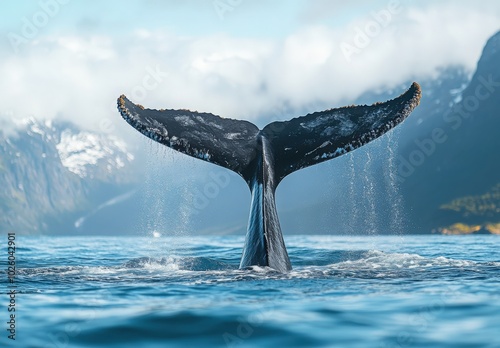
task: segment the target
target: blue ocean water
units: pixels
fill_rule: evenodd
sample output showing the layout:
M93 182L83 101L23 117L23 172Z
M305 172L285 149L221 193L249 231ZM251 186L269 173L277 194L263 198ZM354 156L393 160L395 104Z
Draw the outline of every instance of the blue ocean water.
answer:
M17 236L17 252L16 342L7 339L7 298L3 295L0 316L3 328L0 339L1 346L28 347L351 347L500 347L500 236L449 236L425 235L396 237L288 236L286 240L294 271L282 275L269 269L237 270L244 237L217 237L153 238ZM7 285L5 272L7 257L2 257L3 285Z

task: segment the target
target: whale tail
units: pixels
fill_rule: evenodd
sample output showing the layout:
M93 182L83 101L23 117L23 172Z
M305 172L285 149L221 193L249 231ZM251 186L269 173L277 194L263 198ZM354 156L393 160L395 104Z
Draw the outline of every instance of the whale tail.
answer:
M269 266L281 271L291 269L281 232L274 202L274 192L279 183L288 175L300 169L332 159L360 147L382 135L403 121L419 103L421 95L420 85L413 83L411 87L402 95L392 100L367 106L353 106L327 110L310 114L287 121L270 123L262 130L248 121L230 119L211 114L187 110L160 110L146 109L140 105L133 103L123 95L118 98L118 108L121 115L132 127L153 140L190 156L204 160L231 170L239 174L248 184L252 193L252 207L241 267L253 265Z
M248 169L262 148L258 135L262 135L268 139L274 152L276 181L279 182L289 174L297 170L337 157L355 149L379 137L404 120L418 104L421 96L421 91L418 83L413 83L409 90L395 99L382 103L377 103L370 106L352 106L322 111L295 118L289 121L269 123L261 132L254 124L247 121L230 119L211 114L187 110L160 110L146 109L140 105L133 103L123 95L118 98L118 108L122 116L130 125L149 138L184 154L210 162L236 172L248 182L253 174Z

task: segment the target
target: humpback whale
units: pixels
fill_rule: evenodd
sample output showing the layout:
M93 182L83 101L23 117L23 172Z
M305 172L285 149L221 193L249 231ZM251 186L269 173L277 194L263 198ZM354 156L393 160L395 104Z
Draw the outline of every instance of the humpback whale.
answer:
M187 110L160 110L148 109L132 102L123 95L119 97L117 103L120 114L128 123L142 134L159 143L190 156L201 159L234 171L244 179L250 188L251 196L251 206L247 232L240 265L240 269L256 265L269 267L284 273L292 269L280 226L275 201L275 191L281 181L288 175L300 169L332 159L362 146L382 135L403 121L419 103L421 95L420 86L414 82L407 91L395 99L371 105L351 106L316 112L286 121L273 122L261 129L248 121L223 118L214 114Z

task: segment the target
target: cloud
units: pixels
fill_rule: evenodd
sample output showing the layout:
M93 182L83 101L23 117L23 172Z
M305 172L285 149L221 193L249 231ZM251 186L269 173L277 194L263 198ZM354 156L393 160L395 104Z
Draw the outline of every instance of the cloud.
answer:
M334 106L350 101L372 88L391 87L412 79L422 79L434 76L439 68L451 65L461 65L472 71L489 36L499 29L500 17L500 6L489 2L483 7L461 6L447 1L423 6L404 6L376 31L377 20L371 13L354 19L344 26L336 27L310 22L299 27L283 39L257 39L236 37L226 34L209 33L198 37L185 37L172 32L137 29L133 33L122 35L86 33L80 35L62 34L40 35L30 42L16 55L7 47L2 48L4 52L10 52L0 62L0 89L2 100L0 118L7 119L14 117L65 118L91 129L102 129L104 124L121 122L115 107L115 100L122 93L147 107L162 108L186 108L215 113L227 117L255 120L285 104L298 108L317 102ZM345 47L355 47L355 53L347 56ZM369 39L357 44L363 32Z

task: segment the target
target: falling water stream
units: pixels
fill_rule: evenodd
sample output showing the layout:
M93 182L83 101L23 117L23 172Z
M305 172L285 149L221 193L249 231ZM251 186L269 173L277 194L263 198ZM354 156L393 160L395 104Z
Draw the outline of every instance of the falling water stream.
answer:
M348 154L347 167L345 171L348 182L345 188L348 197L344 202L344 231L351 235L363 233L373 236L381 233L402 234L404 229L403 201L397 179L396 164L395 156L397 151L398 134L393 130L384 137L375 141L367 147ZM151 141L147 143L147 170L145 180L145 193L143 207L141 230L154 240L160 236L188 236L192 228L194 194L193 189L196 183L196 178L189 175L185 176L179 185L173 187L170 181L165 178L178 176L178 172L192 172L190 167L195 165L194 161L181 161L172 150ZM382 170L385 180L381 181L377 176L378 163L382 166ZM387 228L382 231L380 225L383 218L388 218ZM385 199L378 199L382 190ZM169 174L169 170L176 171ZM385 203L383 207L379 205Z
M148 141L149 148L147 159L147 166L145 182L145 191L144 200L142 206L143 211L141 215L142 219L141 224L143 228L140 230L145 231L146 235L152 237L159 236L164 232L167 225L165 213L164 191L165 187L162 187L161 173L165 165L165 161L158 161L160 148L158 144Z
M348 154L346 176L348 181L346 189L347 197L344 215L347 222L345 229L349 234L357 234L360 227L369 235L375 235L383 233L397 234L401 237L405 230L404 204L397 177L397 170L396 159L398 139L398 134L393 130L384 137L373 142L367 147ZM382 224L383 219L388 219L387 224ZM383 175L383 179L378 177L379 174Z
M403 235L405 227L404 206L404 201L402 196L397 178L396 156L399 136L399 132L396 128L387 134L387 152L388 156L387 161L387 165L385 169L387 179L386 182L386 190L389 206L391 210L390 218L391 217L390 225L391 233L397 233L400 237Z
M378 233L377 226L377 208L376 203L375 180L374 173L373 156L372 151L365 150L365 162L362 175L363 191L364 207L368 231L369 235L374 235ZM370 147L374 149L375 145Z
M359 225L358 219L359 217L358 196L356 190L357 177L356 173L355 162L355 155L352 153L348 153L348 193L349 197L347 207L348 210L345 215L348 217L349 222L348 231L350 235L354 235L357 232L355 227Z

